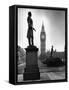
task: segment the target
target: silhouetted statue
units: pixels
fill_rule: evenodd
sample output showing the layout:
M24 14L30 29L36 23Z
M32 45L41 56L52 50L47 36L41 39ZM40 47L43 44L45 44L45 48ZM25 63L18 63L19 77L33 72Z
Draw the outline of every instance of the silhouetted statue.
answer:
M53 46L52 44L51 51L51 58L53 54Z
M34 45L33 40L33 30L36 31L33 27L33 21L31 17L32 16L31 12L28 12L27 23L28 21L28 29L27 36L29 44L29 46L32 45Z

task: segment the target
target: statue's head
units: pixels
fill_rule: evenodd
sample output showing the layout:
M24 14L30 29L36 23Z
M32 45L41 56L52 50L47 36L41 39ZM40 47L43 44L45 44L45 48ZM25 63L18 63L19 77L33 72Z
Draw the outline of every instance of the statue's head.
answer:
M53 49L53 44L52 47Z
M28 16L32 17L30 16L32 16L31 12L28 12Z

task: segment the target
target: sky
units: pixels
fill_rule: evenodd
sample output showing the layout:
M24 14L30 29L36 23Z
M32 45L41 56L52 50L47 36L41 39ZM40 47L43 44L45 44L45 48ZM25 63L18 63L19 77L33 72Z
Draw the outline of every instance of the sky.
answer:
M28 27L27 19L28 15L28 13L30 10L32 14L33 26L36 30L36 31L37 32L33 31L34 35L34 45L38 47L39 49L40 52L40 35L42 27L42 22L44 23L44 27L46 35L46 51L51 49L52 44L54 46L54 50L56 49L58 51L64 51L65 43L65 11L54 10L50 10L36 9L20 8L18 8L18 45L22 47L22 48L26 48L28 45L27 33Z

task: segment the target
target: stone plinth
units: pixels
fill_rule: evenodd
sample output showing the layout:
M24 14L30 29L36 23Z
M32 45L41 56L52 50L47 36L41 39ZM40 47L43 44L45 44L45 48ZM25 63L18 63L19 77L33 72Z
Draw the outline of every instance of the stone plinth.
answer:
M23 77L24 75L24 80L35 80L40 79L40 74L38 66L38 55L37 57L38 48L37 48L34 46L28 46L26 49L26 68L24 69L24 73Z

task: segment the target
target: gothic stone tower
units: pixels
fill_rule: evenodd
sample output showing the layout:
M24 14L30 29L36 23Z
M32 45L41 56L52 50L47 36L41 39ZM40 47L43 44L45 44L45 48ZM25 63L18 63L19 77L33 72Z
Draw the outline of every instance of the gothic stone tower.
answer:
M42 55L45 54L46 46L46 34L44 28L44 24L42 22L42 27L40 35L41 48L41 53Z

